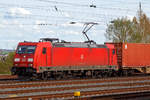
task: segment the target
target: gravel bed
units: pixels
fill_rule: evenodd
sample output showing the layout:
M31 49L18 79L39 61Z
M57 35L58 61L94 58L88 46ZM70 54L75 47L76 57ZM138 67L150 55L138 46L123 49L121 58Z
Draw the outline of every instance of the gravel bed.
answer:
M143 86L139 85L135 85L137 86L128 86L124 87L124 86L110 87L102 87L98 88L100 87L95 88L91 88L81 89L75 89L69 90L57 91L43 92L36 92L28 93L16 94L16 96L17 97L31 96L46 95L56 94L67 93L74 93L76 91L84 92L97 91L107 90L118 89L125 89L129 88L132 89L130 88L144 87L150 87L150 85L141 85ZM13 96L11 95L15 95L15 94L3 94L5 95L1 95L0 98L7 98ZM138 90L134 92L139 92ZM139 91L141 92L143 92L143 91ZM149 91L150 91L150 90L146 90ZM144 92L146 92L145 90ZM115 94L114 92L113 94Z
M28 81L30 82L26 81L20 82L22 81L18 80L15 81L20 83L15 83L11 82L13 83L8 83L6 82L7 83L3 83L1 84L0 82L0 86L5 86L9 85L7 86L12 85L24 85L37 84L51 83L64 83L68 82L66 83L71 82L81 82L85 81L83 82L94 81L101 81L110 80L114 80L119 81L119 79L126 79L127 77L117 77L119 78L113 77L114 78L109 78L95 79L91 79L83 80L85 79L81 80L70 80L56 81L39 81L41 82L37 81L32 81L34 82ZM137 79L141 79L146 77L137 77ZM132 77L128 77L130 79L128 81L131 81L130 78L134 78Z

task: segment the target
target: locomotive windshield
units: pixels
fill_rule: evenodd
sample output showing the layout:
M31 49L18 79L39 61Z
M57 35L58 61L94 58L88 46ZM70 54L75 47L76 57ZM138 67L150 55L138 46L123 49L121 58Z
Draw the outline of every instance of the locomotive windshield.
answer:
M36 46L19 46L16 53L21 54L33 54L35 52Z

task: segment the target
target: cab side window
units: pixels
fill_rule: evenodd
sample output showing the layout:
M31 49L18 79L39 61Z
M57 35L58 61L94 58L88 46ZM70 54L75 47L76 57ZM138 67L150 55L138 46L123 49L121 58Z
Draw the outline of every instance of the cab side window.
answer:
M43 54L46 54L46 48L44 47L42 51Z

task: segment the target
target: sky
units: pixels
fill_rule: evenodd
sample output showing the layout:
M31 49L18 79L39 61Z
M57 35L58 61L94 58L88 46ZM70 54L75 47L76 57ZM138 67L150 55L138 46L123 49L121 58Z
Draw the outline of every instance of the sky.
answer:
M61 40L77 42L82 42L87 40L83 34L82 33L83 28L84 30L85 24L85 23L90 22L94 22L99 24L94 26L87 32L87 34L90 39L95 41L96 43L101 44L108 41L105 37L104 35L106 32L107 25L109 25L111 21L112 20L123 17L126 17L130 19L137 15L137 11L139 8L139 2L141 2L142 6L142 10L146 13L149 18L150 16L150 0L0 0L0 49L14 49L16 48L18 43L20 42L27 41L32 41L34 42L39 41L40 38L58 38ZM97 8L91 7L89 6L94 4ZM69 24L72 22L77 22L74 24Z

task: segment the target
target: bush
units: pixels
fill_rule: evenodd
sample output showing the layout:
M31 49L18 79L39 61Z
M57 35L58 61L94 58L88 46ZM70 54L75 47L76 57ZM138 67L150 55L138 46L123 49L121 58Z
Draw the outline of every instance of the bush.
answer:
M13 60L15 52L14 54L14 52L10 52L6 58L5 59L1 59L0 62L0 74L10 74L11 73L10 70L13 65Z

